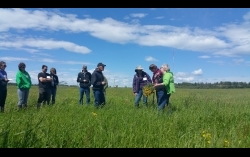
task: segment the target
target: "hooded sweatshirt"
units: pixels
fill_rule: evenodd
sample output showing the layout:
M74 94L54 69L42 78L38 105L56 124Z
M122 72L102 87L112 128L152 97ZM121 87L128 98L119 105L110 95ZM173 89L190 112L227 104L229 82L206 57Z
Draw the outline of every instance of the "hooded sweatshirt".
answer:
M31 78L28 72L25 71L23 72L19 70L16 75L16 80L17 88L22 89L30 89L31 87L32 81L31 83Z

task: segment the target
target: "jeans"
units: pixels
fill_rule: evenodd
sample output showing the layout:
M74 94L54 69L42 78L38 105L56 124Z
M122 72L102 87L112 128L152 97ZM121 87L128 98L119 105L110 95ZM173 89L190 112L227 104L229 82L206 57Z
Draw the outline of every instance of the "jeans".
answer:
M80 87L79 89L80 93L79 105L83 105L83 100L84 92L86 95L86 104L89 105L90 103L90 88L88 87L84 88Z
M166 90L158 90L160 91L156 91L156 96L157 100L158 110L163 110L164 109L167 102L167 94Z
M17 89L18 99L19 99L18 103L18 107L22 108L23 107L27 107L28 98L29 94L29 89Z
M146 98L143 94L142 88L141 90L139 90L135 98L135 104L134 104L137 108L139 105L139 103L141 99L142 96L143 98L143 104L146 105L147 105L147 96Z
M103 90L93 90L94 98L95 98L95 102L94 106L97 108L101 106L101 105L105 105L106 103L105 96Z
M51 94L52 100L51 98L52 104L55 104L56 93L57 91L57 87L52 87L51 90Z

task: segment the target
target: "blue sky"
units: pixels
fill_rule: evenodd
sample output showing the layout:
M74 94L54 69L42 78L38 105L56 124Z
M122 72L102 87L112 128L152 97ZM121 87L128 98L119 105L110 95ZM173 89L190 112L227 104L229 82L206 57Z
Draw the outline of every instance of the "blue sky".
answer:
M168 63L173 73L176 83L187 82L212 82L210 83L225 81L250 82L250 75L249 71L250 61L250 8L137 8L60 8L8 9L0 8L0 60L6 61L7 65L6 71L14 83L18 65L21 61L26 63L26 70L30 73L33 83L38 83L37 76L43 64L47 65L49 69L55 66L60 81L64 81L70 85L77 85L76 78L81 69L83 64L87 65L91 73L96 67L98 62L102 62L107 65L103 73L107 77L110 86L118 85L120 87L126 86L131 88L135 67L140 64L148 74L152 77L152 72L148 70L149 65L153 63L160 67L163 63Z

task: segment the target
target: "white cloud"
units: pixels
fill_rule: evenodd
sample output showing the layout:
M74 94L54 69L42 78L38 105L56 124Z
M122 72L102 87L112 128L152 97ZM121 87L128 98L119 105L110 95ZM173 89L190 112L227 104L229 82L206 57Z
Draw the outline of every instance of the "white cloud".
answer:
M129 19L129 16L125 16L124 19L127 20Z
M250 20L250 12L249 12L243 16L243 19L247 21Z
M138 18L142 18L146 16L148 14L140 13L133 13L129 15L132 17Z
M78 53L85 54L90 52L92 51L88 48L84 46L80 46L76 44L70 42L64 41L57 41L50 39L39 39L29 38L27 39L10 39L6 41L7 40L0 40L0 47L3 48L13 48L22 49L32 53L37 52L38 52L38 50L32 48L45 49L49 50L52 49L58 49L62 48L68 51ZM31 48L26 48L29 47Z
M21 61L26 61L31 60L27 58L13 57L0 57L0 60L2 60L6 62L11 61L9 62L14 61L18 61L23 62Z
M192 74L197 75L202 75L203 71L202 73L202 69L200 69L193 71Z
M200 58L204 58L202 59L212 58L210 56L204 55L202 56L197 57Z
M154 61L158 61L158 60L150 56L146 56L145 59L145 60L149 62Z
M99 20L91 18L86 18L82 19L73 14L64 14L56 12L52 12L41 10L35 10L35 11L13 8L15 9L0 9L0 24L0 32L5 32L11 29L22 30L31 29L39 31L58 31L62 30L70 33L86 32L95 37L111 42L123 44L130 43L135 43L146 46L161 46L170 47L178 49L196 51L202 53L209 53L213 55L218 55L232 57L240 55L249 55L250 43L250 23L248 22L237 24L226 24L213 30L203 30L199 28L179 27L175 27L167 25L140 25L138 22L130 24L115 20L111 18L106 18L102 20ZM83 53L87 53L89 50L85 47L77 45L73 43L65 43L58 40L55 44L50 41L50 42L58 48L60 47L72 52ZM147 15L139 12L139 14L130 14L135 17L144 17ZM243 18L248 19L249 13L247 13ZM37 44L41 44L39 38ZM48 42L47 45L51 45ZM67 46L62 46L61 44L65 45Z
M163 19L165 17L163 16L157 16L159 17L155 17L155 19Z

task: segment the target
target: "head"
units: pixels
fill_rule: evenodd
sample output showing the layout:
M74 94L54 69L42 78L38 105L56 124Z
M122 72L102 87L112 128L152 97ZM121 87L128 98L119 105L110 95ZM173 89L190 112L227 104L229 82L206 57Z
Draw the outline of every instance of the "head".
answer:
M18 66L18 69L23 72L24 72L26 67L25 63L21 62L20 62Z
M163 64L160 69L164 74L166 72L169 71L170 68L169 68L168 64Z
M45 73L47 72L48 67L46 65L42 65L42 72Z
M51 68L50 71L51 74L56 74L56 69L55 68Z
M100 63L97 64L97 67L99 71L104 71L104 68L106 65L100 62Z
M82 72L86 72L87 70L87 66L85 65L83 65L82 70Z
M7 68L6 62L2 61L0 63L0 69L5 70L6 66Z
M143 68L139 65L135 68L135 72L138 74L141 74L143 70Z
M149 66L149 70L154 73L158 68L155 64L152 64Z

